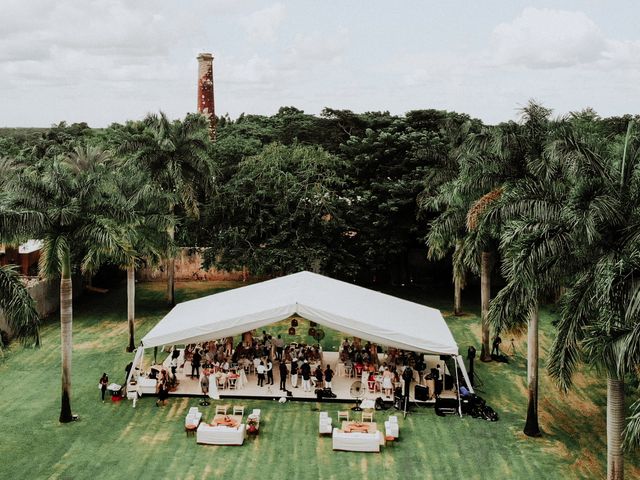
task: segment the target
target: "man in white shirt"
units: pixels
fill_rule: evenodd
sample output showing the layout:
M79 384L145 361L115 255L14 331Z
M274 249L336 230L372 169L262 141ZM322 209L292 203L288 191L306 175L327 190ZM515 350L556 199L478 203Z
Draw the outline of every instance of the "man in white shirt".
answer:
M273 364L270 358L269 358L266 365L267 383L269 385L273 385L274 383L273 370Z
M261 387L263 386L265 376L266 366L265 368L264 362L260 361L260 362L256 369L258 380L258 386Z

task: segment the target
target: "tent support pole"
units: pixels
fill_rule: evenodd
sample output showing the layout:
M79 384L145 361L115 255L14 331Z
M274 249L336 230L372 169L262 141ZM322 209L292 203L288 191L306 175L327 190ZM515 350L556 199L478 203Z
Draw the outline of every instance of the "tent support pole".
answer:
M458 409L460 417L462 418L462 412L460 394L460 388L458 372L458 359L456 355L456 358L454 362L455 363L456 381L456 393L458 401Z
M456 358L457 358L457 362L464 379L467 387L472 394L475 393L471 380L469 377L465 367L464 362L461 356L458 354Z

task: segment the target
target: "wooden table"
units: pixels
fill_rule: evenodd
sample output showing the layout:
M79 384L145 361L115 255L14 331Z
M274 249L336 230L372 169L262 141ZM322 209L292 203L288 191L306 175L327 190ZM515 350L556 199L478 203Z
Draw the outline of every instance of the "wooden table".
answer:
M227 417L231 420L232 420L237 423L233 426L227 425L231 428L235 428L239 427L242 422L242 416L240 415L228 415L218 414L216 415L215 415L211 423L211 425L215 426L218 425L218 422L223 422L225 418L226 417ZM219 425L224 425L224 423L220 423Z
M366 433L373 433L377 432L377 426L376 422L361 422L347 421L343 421L342 424L342 428L341 428L343 432L349 432L351 427L359 425L363 425L368 427ZM365 430L352 430L355 431L363 431Z

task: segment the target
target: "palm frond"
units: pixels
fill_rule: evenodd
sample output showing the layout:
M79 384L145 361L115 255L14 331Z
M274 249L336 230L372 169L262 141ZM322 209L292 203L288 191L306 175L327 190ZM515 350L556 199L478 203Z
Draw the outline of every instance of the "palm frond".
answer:
M0 308L14 337L18 338L25 343L32 343L37 346L40 344L39 328L40 320L36 310L35 303L29 294L21 280L16 268L11 266L0 266ZM0 337L0 350L2 347L2 340Z

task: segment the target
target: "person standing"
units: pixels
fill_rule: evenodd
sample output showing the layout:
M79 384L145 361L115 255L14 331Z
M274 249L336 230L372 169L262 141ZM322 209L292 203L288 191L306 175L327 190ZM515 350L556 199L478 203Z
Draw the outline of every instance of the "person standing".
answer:
M105 401L105 395L107 388L108 382L109 382L108 378L107 373L103 373L99 381L99 383L101 391L101 399L104 404Z
M288 370L285 362L281 360L279 364L280 382L280 390L282 391L286 391L286 378L288 374Z
M435 391L436 394L440 394L444 389L445 378L443 369L442 368L440 364L436 365Z
M273 368L273 364L270 358L267 361L266 369L267 379L267 384L269 385L273 385L274 383Z
M334 374L329 364L328 364L326 368L324 373L325 383L325 388L330 389L332 388L332 379Z
M162 370L160 379L157 386L158 398L156 402L156 406L166 405L168 397L169 390L168 381L168 376L165 370Z
M191 365L192 366L191 377L192 379L195 375L198 379L200 375L200 365L202 357L199 349L196 349L192 356Z
M176 357L172 356L170 363L171 372L174 379L176 378L176 373L178 366L178 357Z
M323 381L324 377L323 372L320 365L318 365L316 369L314 374L316 381L316 388L318 388L322 389L323 387Z
M386 397L391 397L393 390L393 375L391 371L385 365L382 377L382 388L383 392Z
M291 379L292 387L294 388L298 388L297 384L298 376L298 365L297 360L295 357L292 359L291 368Z
M310 380L311 374L311 368L307 360L305 359L300 369L302 377L303 388L305 392L311 392L311 384Z
M502 342L501 337L497 333L496 336L493 341L491 355L499 356L500 354L500 346Z
M260 362L257 368L258 385L259 387L263 387L265 376L266 367L265 366L263 361L260 361Z
M207 370L205 368L205 370L200 378L200 383L201 389L206 401L206 398L209 392L209 379Z
M274 341L276 348L276 358L280 361L282 361L284 346L284 341L281 337L281 335L278 335L276 340Z

